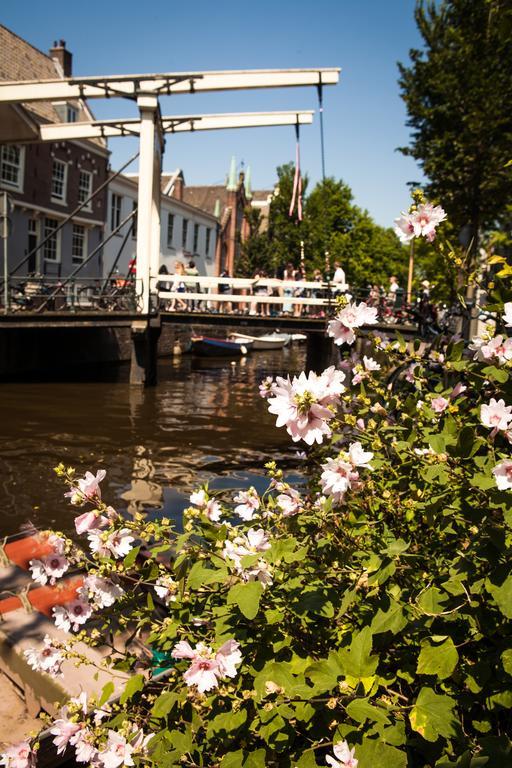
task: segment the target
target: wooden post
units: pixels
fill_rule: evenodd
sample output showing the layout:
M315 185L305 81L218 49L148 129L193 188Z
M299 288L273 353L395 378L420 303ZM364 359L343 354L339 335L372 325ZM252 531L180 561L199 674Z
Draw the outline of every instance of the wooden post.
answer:
M407 301L409 305L411 303L412 295L412 288L414 265L414 238L410 243L409 266L407 288Z

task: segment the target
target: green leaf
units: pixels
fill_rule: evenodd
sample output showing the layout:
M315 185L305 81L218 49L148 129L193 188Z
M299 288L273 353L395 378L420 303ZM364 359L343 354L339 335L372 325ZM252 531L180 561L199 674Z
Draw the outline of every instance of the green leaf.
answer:
M505 617L512 620L512 575L509 575L502 585L498 587L489 581L486 582L487 591L491 593L498 607Z
M187 583L189 588L194 590L204 585L215 583L224 582L228 575L227 569L219 569L207 568L204 561L197 561L192 567L188 576Z
M156 700L152 709L152 715L158 718L163 718L167 716L175 705L180 699L179 694L172 692L163 692Z
M234 737L235 733L247 720L247 712L244 708L236 712L227 712L219 714L209 721L206 732L206 736L210 739L215 736L224 740L229 736Z
M98 708L101 708L110 698L114 692L115 688L113 681L109 681L104 685L102 689L102 693L98 703Z
M447 596L442 593L437 587L430 587L421 593L417 601L418 605L426 614L435 615L442 613L445 608L445 605L447 601Z
M441 736L448 738L457 737L459 725L454 713L455 702L450 696L436 694L431 688L423 687L409 715L411 727L427 741L434 742Z
M130 569L133 565L138 555L140 550L140 546L137 546L130 550L130 551L123 560L123 564L125 569Z
M501 659L504 670L510 675L512 676L512 649L506 649L501 655Z
M316 761L315 756L313 751L309 751L302 754L299 760L292 762L292 765L297 768L318 768L318 765Z
M250 752L243 764L244 768L265 768L266 764L266 749L258 749Z
M346 710L350 717L357 722L363 724L367 720L378 723L380 725L388 725L390 722L385 710L379 707L370 704L368 698L362 698L358 699L354 699L347 705Z
M237 604L240 610L245 617L252 620L257 615L259 608L260 600L263 590L262 584L258 581L253 581L247 583L237 584L230 589L227 596L227 600L228 604Z
M454 670L458 662L459 656L452 639L448 637L440 639L434 637L429 641L423 642L417 665L417 674L435 675L441 680L450 676Z
M314 686L316 692L323 692L331 690L337 686L338 678L344 674L344 669L340 662L336 653L332 651L327 659L318 661L312 664L306 671L306 676L310 679Z
M266 663L262 670L256 674L253 684L259 698L264 698L268 695L266 685L268 683L273 683L282 688L287 695L291 694L294 690L297 684L297 680L290 671L289 666L286 662L279 662L271 661Z
M389 631L395 634L401 631L408 622L404 615L402 605L395 601L390 601L389 607L386 611L380 608L375 614L371 624L371 630L373 634L383 633Z
M346 674L359 679L371 677L375 673L379 661L378 656L371 656L372 642L372 631L370 627L366 627L358 633L354 634L351 644L350 649L342 649L338 652L338 656L344 668Z
M407 758L406 753L392 746L386 744L379 740L364 737L361 745L356 746L355 755L358 761L358 768L407 768Z
M238 750L235 752L229 752L223 756L220 764L221 768L241 768L243 764L243 750Z
M144 685L144 678L142 674L137 674L130 678L127 683L123 692L120 697L120 704L123 705L130 699L134 696L134 694L143 689Z
M499 383L504 383L508 381L509 375L507 371L503 369L493 366L489 366L482 369L482 374L492 381L494 380Z

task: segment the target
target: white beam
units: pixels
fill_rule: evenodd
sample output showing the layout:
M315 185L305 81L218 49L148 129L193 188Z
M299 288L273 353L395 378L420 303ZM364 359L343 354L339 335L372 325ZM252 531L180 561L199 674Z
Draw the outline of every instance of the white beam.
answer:
M135 98L140 94L147 93L158 95L261 88L290 87L325 85L336 85L339 79L340 68L312 68L308 69L244 70L111 76L60 79L40 81L5 81L0 84L0 103L15 103L35 101L53 101L82 98L110 98L114 97Z
M161 118L162 130L166 133L258 127L265 127L302 124L312 124L314 111L298 111L212 114L176 116L165 116ZM40 125L40 141L52 141L71 140L132 135L140 135L141 122L139 118L70 123L52 123Z

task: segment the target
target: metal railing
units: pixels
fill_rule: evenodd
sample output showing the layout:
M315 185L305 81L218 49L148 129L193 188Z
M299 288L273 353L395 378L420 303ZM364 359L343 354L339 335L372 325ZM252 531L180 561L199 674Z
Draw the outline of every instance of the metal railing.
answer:
M45 276L43 277L12 277L9 282L8 305L10 313L31 312L40 314L45 311L52 312L128 312L133 313L137 311L137 286L136 279L112 278L106 286L103 278L91 278L77 277L65 279Z

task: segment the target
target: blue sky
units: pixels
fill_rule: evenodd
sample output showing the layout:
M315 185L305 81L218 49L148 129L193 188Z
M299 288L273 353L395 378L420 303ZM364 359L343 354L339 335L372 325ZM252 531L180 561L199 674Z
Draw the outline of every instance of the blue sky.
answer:
M413 16L415 0L259 0L255 3L236 3L223 0L175 0L143 2L133 0L74 3L58 0L3 4L1 22L45 52L55 39L65 39L74 56L74 75L221 69L341 66L340 85L325 89L326 172L350 184L357 204L368 209L378 223L389 226L399 211L408 205L407 181L422 179L415 162L394 150L409 141L405 110L398 91L396 61L407 61L409 48L420 44ZM294 133L291 127L221 131L168 137L163 169L183 168L187 184L223 183L233 154L251 168L254 188L273 187L276 166L294 158ZM175 96L162 99L162 113L174 114L318 108L315 89L287 89ZM321 176L319 126L317 115L314 124L301 129L302 166L314 184ZM91 105L97 117L136 116L133 102L95 100ZM110 141L114 169L137 150L133 139L118 139Z

